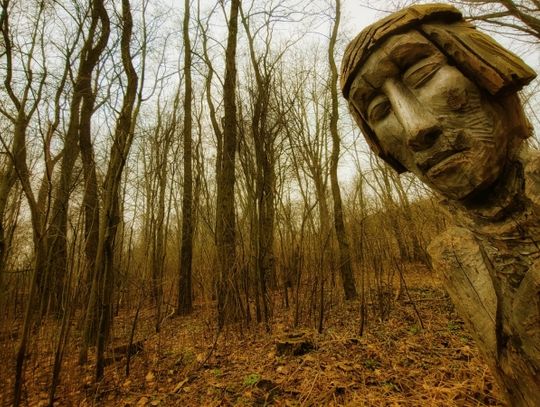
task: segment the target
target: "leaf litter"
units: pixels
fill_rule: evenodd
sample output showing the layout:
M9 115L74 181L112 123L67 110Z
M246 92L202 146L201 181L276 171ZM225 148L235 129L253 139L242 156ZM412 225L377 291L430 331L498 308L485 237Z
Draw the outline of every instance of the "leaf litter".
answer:
M427 270L418 268L407 272L408 285L425 328L418 327L415 311L407 301L395 301L388 320L380 321L370 314L364 336L358 336L359 314L359 301L333 305L327 313L324 332L320 334L308 326L292 329L292 310L275 310L271 333L253 323L253 327L231 326L217 335L212 322L213 304L199 305L189 317L169 318L157 334L153 328L152 309L146 310L136 340L144 340L144 350L131 357L130 377L125 376L125 358L115 358L107 368L104 380L96 385L92 380L94 366L90 363L84 366L77 365L77 344L72 344L66 356L54 406L270 406L503 406L501 396L487 367L436 278L426 278ZM51 346L37 343L27 366L25 400L28 406L47 406L47 389L53 357ZM115 340L119 343L126 338L121 329L129 330L131 316L126 313L115 320ZM310 345L299 345L300 351L278 352L282 338L306 339ZM11 392L8 369L0 373L0 392ZM2 355L15 348L5 341L0 343Z

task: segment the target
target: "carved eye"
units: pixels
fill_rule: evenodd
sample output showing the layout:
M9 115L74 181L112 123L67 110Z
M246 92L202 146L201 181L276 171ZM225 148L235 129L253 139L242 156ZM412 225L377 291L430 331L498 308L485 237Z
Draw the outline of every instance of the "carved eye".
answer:
M390 113L391 109L391 105L389 101L386 97L382 96L378 96L371 102L368 108L368 121L372 123L378 122L386 117Z
M422 86L428 82L441 67L441 63L437 61L434 61L423 64L420 66L417 65L412 68L405 74L404 79L409 85L414 88L418 88Z

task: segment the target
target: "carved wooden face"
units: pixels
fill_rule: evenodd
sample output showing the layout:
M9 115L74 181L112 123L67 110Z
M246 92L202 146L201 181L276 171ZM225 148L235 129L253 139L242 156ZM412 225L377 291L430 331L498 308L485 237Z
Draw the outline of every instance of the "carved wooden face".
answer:
M511 123L505 120L503 109L466 77L455 67L449 64L445 56L427 39L417 31L412 31L390 37L380 48L373 52L353 81L349 99L374 132L382 149L431 187L450 199L462 199L491 185L502 172L507 156L508 134Z

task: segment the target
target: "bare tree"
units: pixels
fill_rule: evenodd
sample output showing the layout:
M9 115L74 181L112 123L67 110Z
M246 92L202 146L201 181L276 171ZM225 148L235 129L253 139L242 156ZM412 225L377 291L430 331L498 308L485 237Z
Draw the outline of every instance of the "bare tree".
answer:
M540 13L540 3L536 0L522 0L518 1L508 0L455 0L454 3L467 9L468 17L472 20L484 22L498 29L509 29L514 32L525 34L534 38L536 42L540 41L540 18L538 17Z
M223 148L220 160L221 166L217 175L216 243L219 266L218 289L218 324L221 328L227 320L234 320L239 318L241 311L238 294L235 294L236 256L235 209L234 189L235 183L235 161L237 145L237 134L238 130L236 100L236 87L237 79L236 58L238 23L238 17L240 5L240 0L232 0L228 24L228 35L225 57L224 100L224 115Z
M83 207L85 224L84 229L84 238L87 273L84 290L84 297L88 298L94 276L99 230L99 192L94 149L92 139L92 132L91 121L95 111L97 86L92 86L89 78L80 78L84 81L82 99L80 108L79 129L79 145L83 167L84 183ZM111 28L108 14L102 2L97 2L93 5L91 28L97 19L101 25L100 34L95 44L86 57L88 62L96 65L108 42ZM93 319L92 323L93 329L88 330L89 335L83 339L89 343L95 341L95 332L97 332L97 320ZM96 82L100 75L96 74ZM73 116L78 112L72 111Z
M282 8L282 3L267 3L262 10L253 9L254 2L246 15L241 8L242 23L247 36L250 60L253 72L254 84L250 86L248 110L251 116L249 126L255 160L255 171L251 173L255 184L253 190L256 206L254 215L256 216L255 227L251 229L257 274L256 283L256 294L257 316L259 323L261 319L259 304L262 303L262 312L267 330L269 330L270 310L268 287L269 279L275 274L274 243L276 144L284 126L282 106L278 100L278 94L275 89L276 75L281 66L282 59L288 46L282 46L281 50L273 52L271 42L273 36L275 22L289 18ZM251 17L261 13L264 17L257 27L252 27ZM262 37L263 44L260 52L256 48L256 35Z
M104 182L102 211L100 215L100 224L94 275L90 298L87 309L85 331L91 329L94 313L98 310L99 322L97 335L96 380L100 380L103 376L104 368L104 353L111 325L112 317L113 293L115 274L114 270L116 234L121 218L119 196L123 169L132 143L136 119L141 100L140 95L137 104L138 82L138 76L133 65L132 56L130 48L133 28L133 22L129 0L122 0L121 32L120 47L122 63L127 79L125 94L113 137L108 166ZM82 346L81 359L86 360L86 345Z
M192 148L192 107L193 99L192 95L191 60L191 45L189 29L190 15L189 11L190 7L190 0L184 0L184 7L183 33L184 49L184 77L185 81L184 104L183 141L184 175L182 205L182 233L180 257L180 274L178 294L178 300L176 312L180 315L189 314L192 310L192 268L193 246L193 193Z
M50 307L52 311L56 313L60 312L61 300L64 288L64 282L67 265L67 229L69 200L72 189L73 168L79 153L79 139L84 150L83 158L87 187L85 198L87 229L87 254L91 266L95 255L95 232L97 204L96 198L95 167L90 139L90 122L93 111L95 96L92 91L92 78L93 72L108 41L110 29L109 19L102 0L92 0L90 7L90 23L87 35L80 54L80 62L73 86L74 87L70 104L70 115L68 127L64 140L63 155L60 171L60 179L55 189L55 197L48 229L48 263L47 270L40 282L40 288L43 292L42 307L42 314Z
M27 132L29 124L37 109L40 102L47 75L46 70L35 72L34 58L43 39L42 32L44 25L44 6L42 2L36 11L34 25L30 34L29 47L25 50L15 48L10 20L11 5L9 0L4 0L0 3L1 9L1 31L4 48L2 55L6 59L4 83L5 90L13 107L12 112L6 110L2 107L1 112L11 123L13 130L13 139L10 147L3 137L1 139L4 149L8 152L13 170L16 173L25 195L30 209L35 255L29 294L26 306L24 321L17 352L13 404L17 407L21 402L22 379L24 365L36 303L37 281L45 266L46 250L44 238L44 217L32 188L31 176L27 161ZM14 86L14 64L16 51L20 53L20 61L23 65L25 79L22 83L21 88ZM2 187L9 187L12 181L8 180Z
M329 280L334 286L335 276L333 264L332 227L328 198L329 160L329 122L330 100L327 86L320 86L320 78L316 62L318 55L313 53L311 65L307 69L303 67L297 71L294 80L294 84L289 84L289 90L282 92L282 97L289 98L291 109L286 119L286 130L293 162L294 171L302 196L307 225L311 230L313 242L311 248L312 252L307 257L313 262L312 266L316 273L310 296L311 300L310 314L316 314L318 330L322 332L326 306L325 291ZM315 206L318 210L318 216L314 217L311 213Z
M356 285L351 263L351 258L348 239L345 228L342 201L337 172L340 155L340 138L338 128L339 111L338 92L338 74L334 56L341 14L341 0L336 0L335 5L335 20L333 25L328 48L328 58L330 69L329 89L331 97L331 112L329 120L330 131L332 138L332 149L330 171L330 177L332 194L334 206L334 227L338 244L340 261L339 266L345 297L348 301L357 297Z
M144 173L142 180L145 196L145 209L143 227L144 232L141 237L144 252L149 254L143 262L145 271L149 267L151 271L151 285L152 297L156 310L156 331L159 331L162 319L161 315L164 291L164 275L167 256L167 249L170 206L167 201L171 199L174 192L168 178L174 177L174 168L171 168L171 161L176 161L176 155L172 154L178 149L175 140L178 134L179 121L178 114L180 99L180 93L178 89L169 109L167 103L158 102L156 112L156 123L150 128L142 133L144 138L138 159L142 161Z

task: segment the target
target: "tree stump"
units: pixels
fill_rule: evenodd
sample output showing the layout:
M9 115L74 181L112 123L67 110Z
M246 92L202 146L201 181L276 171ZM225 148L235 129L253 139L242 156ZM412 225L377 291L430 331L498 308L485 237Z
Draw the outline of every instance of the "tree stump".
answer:
M313 340L312 336L306 332L296 332L294 333L288 334L281 338L276 341L276 351L278 356L300 356L310 352L316 349L316 345Z

